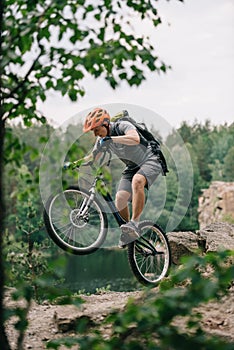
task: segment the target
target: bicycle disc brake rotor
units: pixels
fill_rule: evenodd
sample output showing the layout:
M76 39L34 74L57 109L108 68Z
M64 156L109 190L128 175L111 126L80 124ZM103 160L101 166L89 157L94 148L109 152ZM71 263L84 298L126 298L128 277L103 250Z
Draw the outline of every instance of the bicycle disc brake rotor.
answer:
M80 209L73 209L70 214L70 220L73 225L78 228L83 228L87 224L89 219L89 215L87 211L84 215L80 214Z

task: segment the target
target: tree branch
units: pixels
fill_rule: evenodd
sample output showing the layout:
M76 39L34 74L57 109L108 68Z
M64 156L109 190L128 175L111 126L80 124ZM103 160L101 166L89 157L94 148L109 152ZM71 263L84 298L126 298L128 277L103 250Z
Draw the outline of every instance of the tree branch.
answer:
M19 89L24 86L29 76L34 69L36 64L37 63L39 59L42 54L42 48L39 54L36 58L28 71L22 81L20 81L20 82L8 95L7 94L5 98L9 98L14 97L15 92Z

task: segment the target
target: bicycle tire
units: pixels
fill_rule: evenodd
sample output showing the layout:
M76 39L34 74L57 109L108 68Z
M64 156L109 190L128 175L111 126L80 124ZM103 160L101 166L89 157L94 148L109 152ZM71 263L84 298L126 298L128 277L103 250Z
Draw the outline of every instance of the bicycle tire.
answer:
M128 245L128 259L130 267L137 280L142 284L146 286L150 286L154 287L158 285L163 278L167 276L171 262L171 255L170 248L167 237L163 230L159 226L155 224L151 221L145 220L140 223L139 227L142 234L140 238L133 242Z
M77 255L84 255L92 253L101 247L106 238L108 227L108 222L106 213L103 210L101 204L96 197L93 199L91 204L87 211L83 217L78 215L82 205L87 201L91 194L86 190L75 186L73 186L54 196L51 196L46 203L43 215L46 229L51 239L62 249L70 253Z

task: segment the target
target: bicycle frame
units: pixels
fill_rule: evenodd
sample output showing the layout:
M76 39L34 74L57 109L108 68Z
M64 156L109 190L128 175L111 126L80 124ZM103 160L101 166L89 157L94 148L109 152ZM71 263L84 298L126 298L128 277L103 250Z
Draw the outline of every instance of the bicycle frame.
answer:
M97 183L100 181L100 188L104 190L103 191L97 189L97 191L103 198L107 204L111 211L115 219L119 226L126 223L126 222L122 217L119 212L114 202L110 193L109 192L103 179L103 173L99 170L101 169L97 170L94 166L90 165L92 169L97 172L97 175L96 175L92 184L89 190L90 194L91 194L89 199L87 203L85 203L85 206L87 206L87 210L94 197L95 197ZM143 241L139 242L138 241L136 247L139 251L143 247L148 249L148 252L144 252L145 257L146 256L159 254L158 253L155 248L148 240L143 237L141 237Z
M98 174L96 175L94 180L89 190L88 190L91 195L90 196L90 203L87 203L88 207L95 195L96 191L101 195L107 204L110 210L119 226L126 223L126 222L122 217L119 212L108 189L107 188L105 183L103 179L103 173L99 171L96 170L95 167L91 166ZM97 183L100 182L100 188L104 190L103 191L97 189Z

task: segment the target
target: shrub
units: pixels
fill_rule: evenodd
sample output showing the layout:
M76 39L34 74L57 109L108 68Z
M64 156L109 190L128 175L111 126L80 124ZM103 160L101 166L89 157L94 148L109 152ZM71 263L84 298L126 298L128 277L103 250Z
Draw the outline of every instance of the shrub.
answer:
M48 348L58 349L63 344L70 348L75 344L79 344L81 350L117 350L121 349L126 350L151 350L163 349L168 350L172 349L179 350L187 349L222 350L229 350L233 349L233 345L215 336L207 334L201 327L201 316L196 309L200 304L216 299L220 299L223 295L227 293L234 274L234 267L226 264L227 259L233 254L230 252L221 252L217 253L210 253L203 257L191 257L184 259L182 267L173 271L170 277L161 283L158 293L154 290L146 290L141 301L129 300L125 310L122 312L115 312L106 318L101 326L112 325L112 335L107 340L97 329L89 330L89 336L85 335L48 342ZM180 321L178 325L176 319L180 316ZM78 333L82 333L80 328Z

